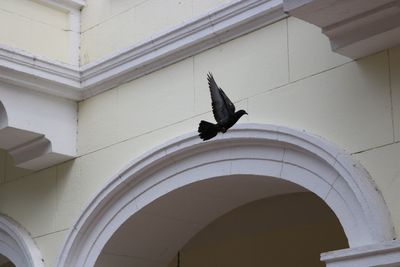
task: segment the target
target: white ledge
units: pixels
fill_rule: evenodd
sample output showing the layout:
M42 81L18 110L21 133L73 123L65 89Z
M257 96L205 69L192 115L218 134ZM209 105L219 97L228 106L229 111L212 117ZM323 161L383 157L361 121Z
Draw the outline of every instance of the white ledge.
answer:
M59 7L65 10L79 10L85 6L85 0L38 0L40 1L47 4Z
M342 267L353 266L374 266L378 267L380 266L384 267L391 266L399 266L400 262L400 241L396 240L360 247L347 249L334 251L329 252L321 254L321 260L326 262L328 267L333 267L338 266Z
M31 89L58 96L75 100L79 100L81 97L80 75L79 68L53 60L46 59L17 49L12 49L6 46L0 45L0 80L20 86L27 89Z
M2 46L0 50L0 80L15 84L23 87L74 100L81 100L95 95L129 81L137 78L200 52L277 21L287 16L283 11L282 0L241 0L230 3L210 12L202 17L196 18L149 39L142 43L137 44L80 68L74 66L43 58L24 52ZM73 5L84 5L84 1L72 0L42 0L54 3L69 3Z

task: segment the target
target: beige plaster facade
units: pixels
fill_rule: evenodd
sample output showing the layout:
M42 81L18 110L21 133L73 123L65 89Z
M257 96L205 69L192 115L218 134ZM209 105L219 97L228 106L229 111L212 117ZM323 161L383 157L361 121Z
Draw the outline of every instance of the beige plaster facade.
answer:
M165 31L172 27L179 25L192 18L197 17L222 4L230 1L226 0L137 0L129 1L125 0L121 1L105 0L91 0L87 2L87 7L82 10L82 35L81 64L87 64L95 60L136 43L140 43L154 35Z
M1 45L23 50L36 55L57 60L62 62L69 63L69 45L70 45L68 32L69 28L68 16L67 12L49 5L45 5L39 1L22 0L18 1L9 0L5 0L1 2L0 13L0 41Z
M34 239L44 258L44 267L55 266L66 237L87 204L106 183L130 161L170 139L197 130L199 120L212 118L206 73L211 70L219 84L239 108L245 109L250 115L242 118L240 122L280 125L316 134L340 147L359 161L369 173L388 207L396 234L400 236L400 163L400 48L396 47L356 60L331 52L328 38L315 26L292 17L288 17L272 24L197 54L97 95L78 102L77 129L77 155L75 159L38 171L27 170L15 167L12 158L4 151L0 151L0 213L10 216L24 227ZM160 33L229 2L220 0L119 0L88 0L81 12L80 64L84 65ZM23 0L2 0L0 4L0 44L66 63L70 63L69 19L66 12L37 1ZM303 230L295 228L297 235Z

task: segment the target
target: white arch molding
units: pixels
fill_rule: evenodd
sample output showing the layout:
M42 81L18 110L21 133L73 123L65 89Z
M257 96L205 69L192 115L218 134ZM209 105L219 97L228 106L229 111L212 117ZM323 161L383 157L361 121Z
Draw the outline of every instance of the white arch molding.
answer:
M33 240L27 231L20 226L17 222L5 215L0 215L0 254L6 257L17 267L44 267L42 256L39 250L36 246Z
M125 169L113 177L89 204L70 231L58 261L57 267L92 267L107 242L111 237L126 220L147 205L166 194L184 186L200 181L224 176L245 175L272 177L297 184L318 195L334 212L338 218L348 239L351 248L379 243L392 240L395 236L389 213L382 197L366 171L344 151L339 149L321 138L307 133L283 127L255 124L240 124L227 133L207 142L202 142L194 132L174 139L148 152L128 165Z

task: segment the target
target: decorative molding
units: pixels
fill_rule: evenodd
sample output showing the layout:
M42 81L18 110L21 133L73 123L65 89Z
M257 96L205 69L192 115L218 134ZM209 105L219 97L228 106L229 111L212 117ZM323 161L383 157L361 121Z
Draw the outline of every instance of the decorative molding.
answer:
M357 1L353 0L329 5L321 0L238 0L222 6L218 9L213 10L201 17L190 20L161 34L156 35L145 41L122 50L84 66L78 68L79 46L79 16L76 12L86 4L81 0L40 0L70 10L71 43L71 59L74 65L65 64L33 55L19 50L0 46L0 80L11 82L23 87L74 100L82 100L147 74L247 33L287 17L283 9L291 15L318 25L322 27L324 33L330 37L333 49L345 55L355 58L367 55L400 43L399 35L400 29L400 8L396 0L373 0L361 6L356 5Z
M348 249L333 251L321 254L321 260L326 262L326 267L345 267L368 266L382 267L393 266L400 266L400 241L394 240L395 241L390 241L367 246Z
M81 68L38 57L15 49L0 47L0 79L23 87L74 100L81 100L95 95L131 80L135 79L185 58L196 54L247 33L282 19L287 16L283 11L282 0L237 0L210 12L204 16L194 19L147 40L82 67ZM85 3L82 1L58 1L42 0L53 3ZM75 43L80 41L75 38Z
M58 96L70 99L77 100L81 99L80 78L80 74L79 69L67 64L37 56L17 49L12 49L0 44L0 80L20 86L29 89L31 89Z
M237 37L286 17L285 13L283 12L281 0L249 0L245 1L236 1L211 12L200 18L189 21L183 25L177 26L162 34L157 35L140 44L129 47L110 56L82 67L82 85L84 89L84 98L90 97L120 84L144 75L210 48L221 44Z
M84 0L37 0L39 1L46 4L60 8L66 11L76 10L78 11L83 8L86 4L86 1Z
M155 200L179 188L205 180L235 175L248 175L276 179L296 184L318 195L334 212L342 225L351 247L355 247L379 243L392 240L395 235L387 207L368 174L352 157L319 137L303 132L283 127L255 124L241 124L234 127L227 133L207 142L202 142L194 132L174 139L146 153L131 163L108 182L88 205L70 231L66 240L57 265L59 267L93 266L106 243L124 222ZM157 243L156 239L149 241Z
M40 252L29 233L25 229L12 219L5 215L0 215L0 255L3 255L10 259L13 264L18 267L44 267L43 259Z
M400 44L400 2L397 0L371 0L367 1L349 0L345 1L307 0L284 0L284 10L293 16L316 25L321 28L323 33L330 39L332 50L343 55L356 59L362 57L396 46Z
M84 0L49 0L51 1L64 6L70 9L80 10L81 9L86 5L86 1Z

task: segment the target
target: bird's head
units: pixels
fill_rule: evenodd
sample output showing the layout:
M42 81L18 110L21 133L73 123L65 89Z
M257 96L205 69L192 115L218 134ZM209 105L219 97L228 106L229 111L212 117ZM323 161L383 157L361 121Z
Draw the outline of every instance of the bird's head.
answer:
M244 115L246 114L247 115L249 114L244 110L240 110L235 113L235 114L238 119Z

